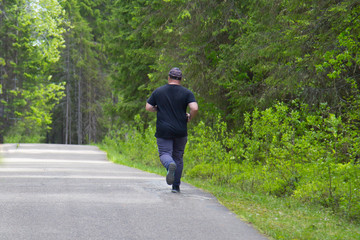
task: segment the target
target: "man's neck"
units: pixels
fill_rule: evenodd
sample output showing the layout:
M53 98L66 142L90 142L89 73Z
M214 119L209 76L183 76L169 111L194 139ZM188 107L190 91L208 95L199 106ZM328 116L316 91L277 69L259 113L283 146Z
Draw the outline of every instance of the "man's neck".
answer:
M180 80L176 80L170 79L169 81L168 79L168 84L171 85L181 85L181 81Z

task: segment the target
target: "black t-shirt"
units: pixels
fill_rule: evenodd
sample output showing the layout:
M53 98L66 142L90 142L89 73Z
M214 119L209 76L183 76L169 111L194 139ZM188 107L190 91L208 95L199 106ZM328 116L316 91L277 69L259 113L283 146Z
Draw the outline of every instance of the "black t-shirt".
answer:
M155 137L160 138L174 138L183 137L187 136L187 122L186 111L188 104L192 102L196 102L194 95L191 91L184 87L180 85L174 85L168 84L158 88L152 93L150 97L147 101L151 106L157 106L157 115L156 130Z

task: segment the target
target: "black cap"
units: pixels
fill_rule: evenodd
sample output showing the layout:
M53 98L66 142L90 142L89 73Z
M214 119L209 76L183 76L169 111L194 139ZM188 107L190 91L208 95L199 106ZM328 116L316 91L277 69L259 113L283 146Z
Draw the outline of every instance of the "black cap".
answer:
M169 76L171 79L180 80L182 79L182 73L180 69L176 67L175 67L171 69L169 73Z

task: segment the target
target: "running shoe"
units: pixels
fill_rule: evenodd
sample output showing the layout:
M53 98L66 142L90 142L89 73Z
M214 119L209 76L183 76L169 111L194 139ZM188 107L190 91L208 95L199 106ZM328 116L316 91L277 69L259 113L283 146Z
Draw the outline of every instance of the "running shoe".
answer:
M175 176L176 164L174 163L170 163L169 168L168 166L168 171L166 177L166 181L168 185L172 185L174 181Z
M180 187L178 186L173 185L172 188L172 193L180 193Z

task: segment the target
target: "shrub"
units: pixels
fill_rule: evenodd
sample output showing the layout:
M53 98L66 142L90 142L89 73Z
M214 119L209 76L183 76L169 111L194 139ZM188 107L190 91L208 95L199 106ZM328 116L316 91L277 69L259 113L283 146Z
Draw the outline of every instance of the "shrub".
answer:
M331 113L325 104L316 112L310 112L307 106L295 102L290 104L279 103L263 111L256 110L245 115L243 128L236 132L229 131L225 122L218 116L212 127L201 121L190 129L187 147L184 157L184 176L192 178L200 178L216 184L228 184L249 192L257 192L274 195L280 197L292 197L305 202L322 205L342 214L350 219L360 219L360 190L359 140L358 128L352 124L351 120L344 122L342 118ZM139 116L135 117L136 126L124 126L119 130L110 132L103 142L112 146L132 161L140 161L144 165L161 167L156 147L155 128L151 125L146 129Z
M247 191L276 195L280 197L289 196L307 202L321 204L349 217L355 219L360 217L359 188L360 184L358 159L359 155L359 140L356 128L343 122L342 118L331 113L324 103L318 112L310 112L307 106L294 102L289 105L279 103L263 111L256 110L245 115L244 127L237 133L228 132L226 125L219 116L216 123L211 127L202 122L192 129L189 139L188 149L185 155L186 162L185 167L186 175L190 177L206 179L218 184L231 184Z
M139 115L135 115L135 121L136 125L132 126L124 125L119 129L110 131L106 137L104 138L103 143L107 148L111 148L125 156L129 160L136 162L136 161L140 162L145 165L150 166L160 166L161 164L158 158L158 154L156 146L155 128L151 126L145 129L144 124Z

